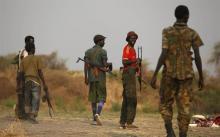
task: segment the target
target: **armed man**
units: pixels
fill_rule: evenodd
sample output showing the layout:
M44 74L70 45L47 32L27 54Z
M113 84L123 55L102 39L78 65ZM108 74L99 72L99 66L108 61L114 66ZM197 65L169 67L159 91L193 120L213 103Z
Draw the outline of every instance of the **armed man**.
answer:
M162 35L162 52L159 58L157 66L151 81L151 87L156 88L157 75L162 65L165 67L163 67L162 78L160 88L160 102L159 109L163 119L164 119L167 137L175 137L175 134L173 130L172 125L173 110L172 106L175 100L177 105L178 111L178 117L177 117L179 129L179 137L186 137L190 120L190 107L192 96L192 83L194 75L192 62L193 60L191 48L193 49L195 56L195 62L199 75L199 80L198 85L201 90L204 86L202 68L202 63L199 50L199 47L203 45L203 43L198 33L194 30L188 27L187 24L189 17L189 11L187 7L183 5L179 5L181 6L176 7L175 12L176 21L173 26L164 29Z
M25 119L27 118L24 108L25 103L24 100L25 100L24 95L24 91L19 84L19 76L20 68L21 60L27 56L28 56L28 54L25 49L20 50L19 52L14 59L12 63L12 64L16 64L17 66L17 73L16 82L17 86L16 84L17 101L15 108L15 116L20 119ZM25 44L30 43L28 42L33 42L31 41L27 41L29 40L28 37L25 37Z
M89 85L89 92L88 99L91 103L92 110L93 116L93 124L96 124L101 126L102 124L100 117L101 112L105 102L106 102L106 95L107 97L106 88L106 72L110 70L109 69L107 61L107 52L103 48L105 44L105 37L101 35L96 35L93 40L94 40L95 46L94 46L86 51L85 54L84 60L85 60L84 68L85 82L86 85Z
M124 128L122 129L129 128L137 128L137 126L133 125L134 119L135 119L137 102L136 83L136 74L137 74L139 69L138 66L140 59L136 58L136 52L134 46L138 37L138 36L134 31L130 31L127 35L126 40L128 42L124 48L123 51L122 61L123 65L122 82L123 80L123 98L121 111L120 122L120 128Z
M24 88L25 100L25 111L28 116L28 119L31 123L36 124L38 123L36 119L36 118L38 114L40 103L40 96L41 86L41 82L43 83L43 87L46 92L48 88L46 84L44 78L42 70L43 66L42 62L39 56L35 56L35 50L34 37L32 36L27 36L25 40L26 42L25 49L28 53L28 56L24 58L21 62L20 67L19 79L18 85L22 85L23 90Z

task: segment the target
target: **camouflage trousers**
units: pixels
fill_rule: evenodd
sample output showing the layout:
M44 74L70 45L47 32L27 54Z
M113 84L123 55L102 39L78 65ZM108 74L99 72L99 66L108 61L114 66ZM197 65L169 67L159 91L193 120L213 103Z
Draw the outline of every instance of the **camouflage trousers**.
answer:
M25 112L29 115L34 115L34 117L37 117L39 109L40 103L40 93L41 89L40 85L32 81L27 81L25 84Z
M89 93L88 100L93 103L97 103L101 101L104 101L105 103L107 95L106 88L106 80L101 80L103 81L98 81L90 82L89 85Z
M179 129L180 132L186 132L188 131L188 127L190 120L190 106L192 91L192 79L180 80L179 80L164 76L161 81L160 94L160 102L159 109L163 119L164 119L165 122L170 122L172 121L173 113L173 104L175 99L178 111L178 117L177 117Z
M16 117L20 118L24 118L26 116L25 113L24 107L25 105L25 100L24 93L21 88L21 91L17 92L17 101L16 105L15 112Z
M127 72L128 73L123 73L122 77L123 83L123 98L121 111L120 122L122 124L128 123L126 124L132 124L134 121L136 114L137 101L136 88L136 78L135 73L131 73Z

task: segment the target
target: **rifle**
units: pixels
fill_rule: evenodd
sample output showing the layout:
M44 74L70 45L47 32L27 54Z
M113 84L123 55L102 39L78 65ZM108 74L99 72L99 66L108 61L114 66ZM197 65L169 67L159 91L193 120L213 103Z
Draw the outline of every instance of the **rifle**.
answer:
M142 47L138 47L138 59L140 59L140 61L138 65L139 65L139 74L138 79L140 87L140 92L142 88L142 80L143 82L142 75Z
M112 63L107 63L107 66L108 70L106 71L106 68L97 64L87 61L79 57L78 58L76 62L77 63L80 61L82 61L92 66L92 67L96 67L100 70L104 72L106 72L113 76L116 77L118 76L114 74L113 75L112 70L113 68Z
M42 101L45 102L47 101L49 112L48 110L49 114L49 115L52 119L53 108L49 97L49 93L48 90L45 90L45 94L42 98Z

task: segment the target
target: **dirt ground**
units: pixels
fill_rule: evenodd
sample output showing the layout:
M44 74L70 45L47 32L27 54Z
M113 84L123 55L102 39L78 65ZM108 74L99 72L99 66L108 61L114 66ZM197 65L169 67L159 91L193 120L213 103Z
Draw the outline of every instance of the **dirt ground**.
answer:
M102 118L103 126L99 126L91 125L91 118L88 112L79 113L75 112L71 113L59 113L55 115L52 119L45 114L39 114L38 118L39 124L32 124L27 121L22 121L16 120L11 112L7 113L1 114L0 119L0 137L165 137L165 131L163 126L163 122L159 114L150 114L138 113L135 120L135 124L140 128L136 129L120 129L118 124L119 118L119 113L105 112L102 114ZM195 127L189 129L188 137L220 137L220 128L201 128ZM177 135L178 129L176 124L174 124L174 128ZM176 120L173 122L176 123Z

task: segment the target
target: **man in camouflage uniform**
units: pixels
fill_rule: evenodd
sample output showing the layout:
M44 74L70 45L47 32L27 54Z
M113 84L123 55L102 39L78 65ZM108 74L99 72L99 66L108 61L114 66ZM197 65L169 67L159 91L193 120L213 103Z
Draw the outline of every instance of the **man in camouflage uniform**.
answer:
M106 100L107 93L106 92L106 72L108 71L107 62L107 54L106 50L103 49L105 42L105 37L101 35L96 35L93 40L94 40L95 46L94 46L86 51L84 59L85 59L84 69L85 79L85 84L88 85L89 85L89 94L88 99L91 103L92 110L94 119L93 124L102 125L100 118L100 115L103 107ZM98 103L98 107L97 105Z
M202 64L199 49L199 47L203 45L203 43L198 33L194 30L188 27L187 24L189 16L189 11L187 7L183 5L181 5L176 8L175 12L175 16L177 20L174 25L163 30L162 39L162 52L159 59L158 63L151 82L151 86L156 89L156 78L159 71L162 65L164 65L160 89L160 102L159 109L163 119L164 119L166 131L167 131L167 137L175 137L175 135L172 127L172 123L173 111L172 106L175 99L177 104L178 112L178 117L177 117L179 129L179 137L187 137L188 126L190 121L190 104L192 95L192 81L194 76L192 62L193 61L191 49L193 49L195 56L195 63L197 67L199 75L199 80L198 85L201 90L204 85L203 79L202 68Z
M25 111L28 116L28 120L32 123L36 124L37 123L36 118L38 114L40 102L40 96L41 86L41 82L43 83L43 87L46 92L47 90L47 86L45 82L42 70L43 66L42 62L39 56L35 56L35 50L34 37L30 36L28 36L26 37L27 41L25 46L25 50L28 52L28 56L24 58L21 62L19 76L20 81L19 79L18 85L22 85L23 90L24 88L25 100ZM30 41L32 42L27 42Z
M134 48L134 46L138 37L138 35L134 32L132 31L127 34L126 42L127 40L128 44L124 47L123 52L122 62L124 67L123 68L122 81L123 79L123 98L121 111L120 122L120 128L136 128L138 127L132 124L134 121L136 113L137 100L136 89L136 74L138 69L138 65L139 59L136 58L136 52Z
M18 83L19 83L19 76L20 68L21 60L27 56L28 54L25 49L21 49L23 50L20 50L18 54L14 59L12 63L12 64L16 64L17 66L17 72L16 83L17 81L16 85L17 83L16 89L17 87L16 91L17 95L17 102L15 108L15 114L17 118L21 119L25 119L27 118L24 108L25 103L24 102L25 98L24 97L24 91ZM33 41L29 41L28 37L25 38L25 42L26 44L28 43Z

